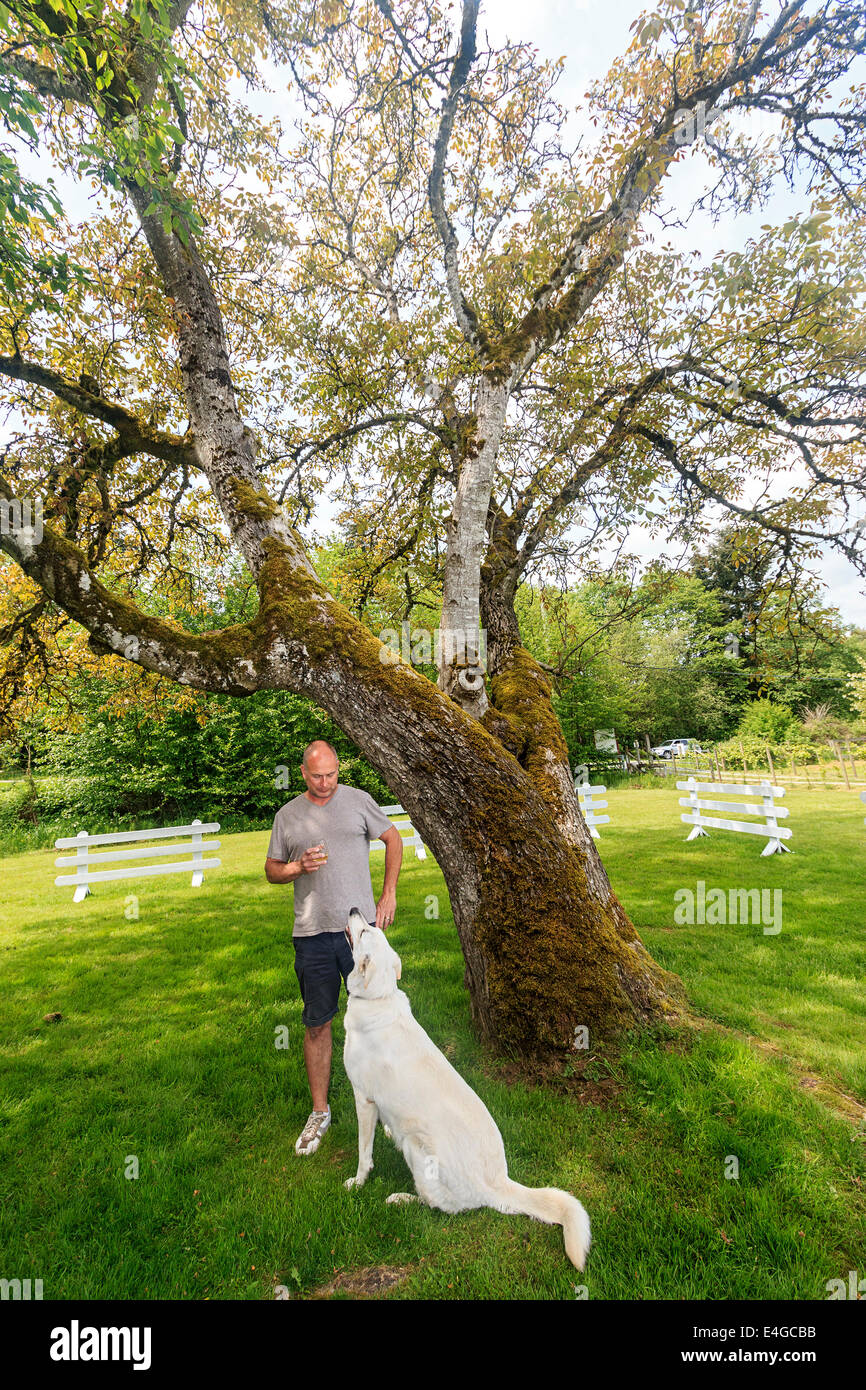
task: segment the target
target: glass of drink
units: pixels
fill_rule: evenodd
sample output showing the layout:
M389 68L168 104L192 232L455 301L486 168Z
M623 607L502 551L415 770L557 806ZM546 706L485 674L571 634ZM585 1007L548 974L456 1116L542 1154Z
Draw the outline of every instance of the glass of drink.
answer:
M320 859L323 864L327 862L328 858L328 845L327 841L323 839L314 847L317 851Z

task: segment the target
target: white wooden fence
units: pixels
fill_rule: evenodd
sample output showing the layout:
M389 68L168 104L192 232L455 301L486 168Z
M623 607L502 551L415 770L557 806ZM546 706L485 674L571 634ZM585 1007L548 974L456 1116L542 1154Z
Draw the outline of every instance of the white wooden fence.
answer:
M865 802L866 802L866 791L860 793L860 799ZM866 818L864 818L864 823L866 823Z
M74 903L80 902L91 893L89 883L182 872L192 872L191 887L202 886L204 869L220 866L219 858L204 858L204 851L220 848L221 841L203 840L204 835L220 830L219 822L203 824L195 819L191 825L128 832L89 835L82 831L75 837L55 840L55 849L76 849L74 856L55 858L56 867L75 865L75 872L55 877L55 886L75 885ZM91 866L113 861L127 861L172 856L189 850L193 853L191 859L169 864L133 866L117 869L92 871ZM89 851L94 847L173 838L188 834L190 840L169 845L145 846L93 855Z
M610 816L597 814L598 811L608 806L608 801L593 799L598 795L606 795L607 788L602 785L591 786L579 781L576 786L581 813L589 828L592 838L596 840L600 838L596 825L610 822Z
M689 797L679 799L679 804L690 808L688 813L681 814L681 820L694 826L686 840L708 835L705 827L755 834L766 837L768 841L761 853L762 857L775 853L790 852L781 840L791 838L791 829L778 827L777 820L789 816L788 808L774 805L774 799L785 796L785 789L765 782L754 785L726 784L710 782L700 783L693 777L676 783L677 789L689 792ZM732 811L764 817L764 824L707 816L703 812L712 811ZM700 799L703 793L748 795L761 798L761 804Z
M411 822L408 815L400 805L379 807L391 820L396 815L406 818L393 823L400 831L404 846L414 848L417 859L424 860L427 856L427 852L417 831ZM385 849L385 844L380 840L370 842L370 853ZM409 834L403 834L405 830Z

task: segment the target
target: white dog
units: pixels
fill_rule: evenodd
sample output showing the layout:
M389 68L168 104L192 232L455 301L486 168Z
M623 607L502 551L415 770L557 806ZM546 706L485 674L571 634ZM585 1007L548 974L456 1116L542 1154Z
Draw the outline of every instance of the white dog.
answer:
M370 1171L377 1118L401 1150L412 1173L419 1198L432 1207L453 1213L486 1205L504 1213L523 1213L549 1224L562 1224L567 1255L577 1268L583 1270L591 1239L589 1217L580 1202L567 1192L553 1188L531 1189L509 1179L502 1136L485 1105L446 1059L412 1015L409 999L396 985L401 976L401 961L381 930L369 924L357 909L351 910L347 933L356 966L348 977L349 998L345 1018L344 1067L354 1090L359 1128L358 1172L344 1184L349 1188L362 1186ZM386 1198L389 1203L417 1200L415 1194L396 1193Z

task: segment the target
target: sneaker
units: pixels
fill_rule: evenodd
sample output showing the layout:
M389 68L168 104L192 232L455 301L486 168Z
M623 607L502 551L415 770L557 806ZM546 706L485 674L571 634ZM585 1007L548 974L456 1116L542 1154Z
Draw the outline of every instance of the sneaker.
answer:
M307 1155L313 1153L319 1146L322 1136L329 1127L331 1122L330 1106L326 1111L313 1111L295 1145L295 1151L300 1155Z

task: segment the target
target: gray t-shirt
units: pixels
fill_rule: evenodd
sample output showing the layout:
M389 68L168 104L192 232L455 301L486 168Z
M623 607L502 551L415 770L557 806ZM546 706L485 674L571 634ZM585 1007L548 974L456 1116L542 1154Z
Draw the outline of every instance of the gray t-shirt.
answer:
M279 809L275 817L267 857L286 863L299 860L306 849L326 840L329 860L317 870L294 879L294 916L293 937L304 937L326 932L345 932L350 908L357 907L368 921L374 921L376 910L369 869L369 842L382 836L393 824L366 791L338 783L336 790L325 804L317 805L302 793Z

